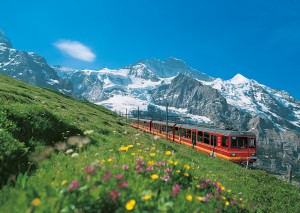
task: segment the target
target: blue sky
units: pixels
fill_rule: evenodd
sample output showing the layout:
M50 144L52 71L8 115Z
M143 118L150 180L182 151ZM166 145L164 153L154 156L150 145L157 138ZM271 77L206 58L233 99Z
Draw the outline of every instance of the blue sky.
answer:
M0 27L10 39L16 49L35 52L46 58L50 65L58 64L75 68L85 68L100 69L105 67L112 68L118 68L134 63L140 59L156 58L163 59L170 57L178 58L184 61L190 66L213 77L219 77L223 79L229 79L238 73L255 80L270 87L287 91L300 101L300 0L211 0L207 1L197 0L105 0L90 0L80 1L54 0L45 2L32 0L23 1L9 0L1 3L0 22ZM77 51L85 54L77 57L67 52L76 45Z

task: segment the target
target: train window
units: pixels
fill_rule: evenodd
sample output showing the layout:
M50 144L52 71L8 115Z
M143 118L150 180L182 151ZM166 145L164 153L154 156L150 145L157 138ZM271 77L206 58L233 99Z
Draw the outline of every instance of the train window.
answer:
M203 134L203 132L202 131L198 131L198 142L202 142Z
M179 131L178 127L175 127L175 135L178 136L179 136Z
M181 129L180 133L181 131L181 137L185 138L186 136L186 129Z
M156 130L160 130L160 125L158 124L156 124Z
M251 148L255 148L256 147L255 143L255 139L254 138L250 138L249 141L249 147Z
M217 142L217 136L215 135L211 135L211 144L212 146L216 146Z
M224 147L228 147L228 142L227 144L228 140L228 136L222 136L222 146Z
M166 128L166 126L164 125L161 126L161 131L164 132L165 132Z
M248 138L246 137L232 137L231 142L231 147L234 148L247 148L248 146Z
M209 144L209 133L205 132L204 133L204 143Z
M188 129L187 132L187 138L191 138L191 130Z

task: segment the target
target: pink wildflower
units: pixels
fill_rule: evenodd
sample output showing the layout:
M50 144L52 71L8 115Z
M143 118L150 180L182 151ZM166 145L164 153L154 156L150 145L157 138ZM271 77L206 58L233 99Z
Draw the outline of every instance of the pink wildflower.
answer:
M206 179L206 184L210 184L211 181L208 179L207 181Z
M136 167L136 171L137 173L141 173L143 168L141 165L137 165Z
M130 167L126 164L125 163L122 167L123 170L128 170L129 168Z
M168 168L165 169L166 174L167 173L171 173L172 171L172 169L168 167Z
M211 193L207 193L206 196L206 197L210 199L214 197L215 196Z
M143 164L144 166L144 163L142 159L143 158L138 157L136 160L136 162L137 164L142 166Z
M180 185L176 184L172 187L172 191L171 196L173 197L177 197L178 194L180 190Z
M208 198L206 197L202 197L202 202L206 203L207 201L208 203Z
M156 164L158 166L165 166L167 164L165 162L160 160L161 161L157 161Z
M128 188L128 183L125 181L118 183L118 188Z
M70 191L71 191L80 187L80 185L78 181L75 180L74 179L68 187L67 190Z
M108 180L111 176L111 171L109 171L104 175L103 180L104 181Z
M220 187L218 187L217 190L218 193L221 193L222 192L222 188Z
M108 196L109 196L109 198L113 201L120 196L120 193L114 189L113 189Z
M122 174L118 173L117 175L116 173L115 179L117 180L121 180L123 176Z
M153 171L154 170L153 166L148 166L146 169L146 171Z
M232 200L229 202L233 205L235 205L237 203L236 200Z
M163 180L166 182L170 179L170 176L169 175L165 175L162 179Z
M201 183L201 189L205 189L207 187L205 183Z
M95 172L95 168L91 166L87 166L85 169L85 171L89 174L94 174Z

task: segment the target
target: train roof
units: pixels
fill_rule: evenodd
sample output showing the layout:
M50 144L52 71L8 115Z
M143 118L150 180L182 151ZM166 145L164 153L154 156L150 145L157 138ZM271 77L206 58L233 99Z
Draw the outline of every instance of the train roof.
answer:
M235 136L239 136L243 135L247 136L251 136L255 137L255 134L251 132L243 131L226 130L214 128L202 126L196 126L184 124L182 124L170 123L172 122L168 123L168 126L175 126L181 128L190 129L194 129L200 131L215 133L226 135ZM166 122L161 121L148 120L144 119L140 119L138 120L150 122L151 121L154 123L161 124L166 124ZM137 120L136 118L133 119Z

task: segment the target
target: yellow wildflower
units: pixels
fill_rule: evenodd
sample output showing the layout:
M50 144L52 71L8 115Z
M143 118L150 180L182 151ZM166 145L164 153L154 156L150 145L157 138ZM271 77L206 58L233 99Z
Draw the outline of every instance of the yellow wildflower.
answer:
M154 153L150 153L150 156L153 157L157 154Z
M202 201L202 197L200 196L196 196L196 200L201 201Z
M175 161L174 164L175 166L178 165L178 161Z
M191 196L190 194L186 196L186 200L191 201L193 199L192 194Z
M152 174L151 177L151 179L156 180L154 179L158 179L158 175L156 174Z
M61 182L61 186L65 185L68 181L66 179Z
M107 162L111 162L112 160L112 158L109 158L108 157Z
M177 173L180 173L182 171L180 170L176 170Z
M227 190L228 193L232 193L231 192L230 188L229 190Z
M147 200L151 199L152 196L150 195L145 195L147 196L143 196L142 199L143 200Z
M173 161L172 160L168 160L168 164L173 164Z
M128 148L133 148L135 146L131 145L128 145Z
M188 173L184 173L184 176L189 177L189 174Z
M140 143L136 143L137 147L138 146L142 145Z
M230 203L227 201L225 202L225 206L229 206Z
M196 186L196 188L200 189L198 188L202 187L198 184Z
M223 192L226 188L224 186L221 187L221 188Z
M151 147L151 150L155 150L155 147Z
M107 161L103 159L103 160L100 161L103 163L105 163Z
M243 202L241 205L242 208L245 208L246 206Z
M242 198L238 199L241 201L244 199Z
M151 160L152 161L148 161L148 165L153 166L155 163L155 161Z
M138 152L142 152L142 150L140 149L138 149Z
M225 196L221 196L222 199L225 200L226 200L226 197Z
M135 206L136 202L134 199L132 199L126 203L125 208L129 211L133 210Z
M133 152L133 153L130 154L133 156L135 156L137 154Z
M190 170L190 166L188 165L184 165L184 168L188 170L189 168Z
M33 199L31 203L33 207L34 206L39 206L41 201L40 200L39 198L34 198L36 199Z
M167 155L167 156L172 154L171 151L167 151L166 150L165 155Z
M130 147L124 146L126 147L122 146L117 150L120 151L128 151L128 148Z

